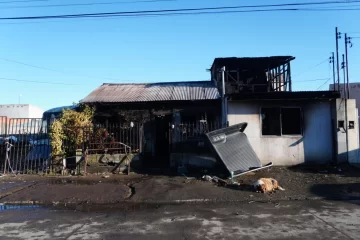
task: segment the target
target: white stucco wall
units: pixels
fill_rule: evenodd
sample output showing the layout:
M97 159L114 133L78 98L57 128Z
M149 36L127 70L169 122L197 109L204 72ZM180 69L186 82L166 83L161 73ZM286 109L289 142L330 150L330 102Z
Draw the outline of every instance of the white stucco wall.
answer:
M31 105L25 104L8 104L6 105L0 105L0 116L5 116L9 118L29 118L29 106Z
M6 105L0 105L0 117L5 117L8 119L3 118L1 119L0 130L0 135L5 134L5 128L8 135L9 134L18 134L26 132L31 133L36 133L40 130L43 125L42 120L34 118L39 118L41 119L44 111L38 107L28 104L8 104ZM33 118L29 120L28 118Z
M29 105L29 118L42 118L44 111L44 110L40 108L33 105Z
M294 165L306 162L326 162L331 161L333 153L331 114L331 105L329 101L309 103L297 103L291 106L302 108L304 116L303 124L304 132L303 136L262 136L261 129L261 122L260 111L261 107L278 107L285 106L280 102L268 102L265 104L259 101L255 102L238 102L234 101L228 103L228 120L230 125L247 121L248 125L245 131L252 146L263 164L271 162L275 165Z
M336 123L338 124L339 121L343 121L346 122L345 110L347 107L347 123L345 123L345 128L339 128L337 125L337 142L338 154L337 161L341 163L344 162L348 162L352 164L360 164L359 153L359 147L358 114L358 110L356 107L356 99L336 99ZM348 128L350 121L354 121L355 125L353 130ZM348 134L348 143L346 140L346 130ZM348 150L348 156L345 154Z
M28 104L7 104L5 105L0 105L0 116L5 116L8 118L42 118L42 117L44 110L41 109L35 106Z
M360 83L349 83L349 85L350 99L354 99L355 100L355 104L356 106L360 106ZM345 86L342 82L340 85L340 90L341 98L345 98L344 90L344 86ZM329 85L329 90L334 90L334 85L332 84ZM358 130L360 133L360 125L358 125ZM360 113L358 108L358 114L360 117ZM336 91L337 89L337 84L335 89ZM358 122L358 119L357 120Z

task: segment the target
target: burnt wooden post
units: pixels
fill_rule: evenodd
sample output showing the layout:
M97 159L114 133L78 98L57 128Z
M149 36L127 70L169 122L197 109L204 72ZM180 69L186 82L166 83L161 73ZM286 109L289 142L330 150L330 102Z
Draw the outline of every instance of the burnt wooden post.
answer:
M282 75L281 70L281 66L279 66L278 69L278 74L277 78L279 83L279 91L282 91L282 84L281 73Z
M86 142L84 152L84 175L88 174L87 173L87 167L88 153L88 146Z
M130 169L131 161L128 157L127 160L128 158L128 168L127 175L130 175ZM129 155L131 152L131 147L129 150Z
M292 89L292 83L291 74L290 61L287 65L287 71L289 86L289 90L291 93Z

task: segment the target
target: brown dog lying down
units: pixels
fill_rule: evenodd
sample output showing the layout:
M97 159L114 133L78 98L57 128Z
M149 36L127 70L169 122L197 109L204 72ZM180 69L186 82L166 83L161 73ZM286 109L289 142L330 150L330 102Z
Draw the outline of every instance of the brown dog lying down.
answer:
M280 190L284 191L285 189L279 186L278 181L272 178L260 178L254 183L254 187L256 192L268 193L272 192L276 190Z

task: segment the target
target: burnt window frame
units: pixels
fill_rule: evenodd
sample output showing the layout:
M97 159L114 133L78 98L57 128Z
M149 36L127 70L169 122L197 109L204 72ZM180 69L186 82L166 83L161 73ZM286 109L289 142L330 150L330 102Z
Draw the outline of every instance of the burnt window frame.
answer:
M261 133L261 137L296 137L303 136L304 132L304 124L303 111L302 107L298 106L261 106L260 109L260 123ZM287 109L285 108L299 109L300 111L300 134L283 134L282 119L282 109ZM262 115L263 113L263 109L278 109L280 113L279 116L280 130L280 134L263 134L263 119Z

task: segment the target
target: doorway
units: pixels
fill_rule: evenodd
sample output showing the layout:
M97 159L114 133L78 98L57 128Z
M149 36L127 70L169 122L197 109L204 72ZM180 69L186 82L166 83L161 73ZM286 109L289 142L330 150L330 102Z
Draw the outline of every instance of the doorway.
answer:
M155 136L155 147L154 152L153 167L160 168L167 168L169 167L170 157L170 149L169 126L171 119L171 115L167 116L156 117L155 120L155 127L156 131Z

